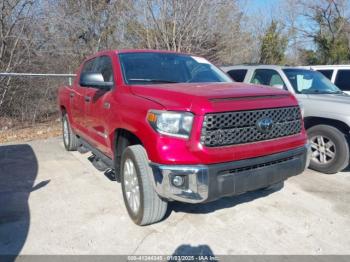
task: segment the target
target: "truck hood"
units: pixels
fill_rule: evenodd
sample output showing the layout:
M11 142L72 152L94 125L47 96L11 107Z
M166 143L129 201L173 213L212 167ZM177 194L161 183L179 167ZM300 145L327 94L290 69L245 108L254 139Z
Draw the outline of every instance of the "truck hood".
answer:
M203 113L211 111L243 110L253 108L260 108L286 106L286 101L291 105L297 104L295 98L289 93L280 89L263 86L240 83L182 83L180 84L160 84L154 85L132 86L131 89L135 95L151 100L160 104L167 110L178 110L191 111L197 113L201 112ZM273 100L273 106L269 100Z

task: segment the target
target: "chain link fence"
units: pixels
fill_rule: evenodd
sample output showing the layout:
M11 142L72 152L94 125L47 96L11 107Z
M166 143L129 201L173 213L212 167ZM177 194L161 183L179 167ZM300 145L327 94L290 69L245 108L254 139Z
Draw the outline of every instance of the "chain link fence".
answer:
M75 75L73 74L45 74L23 73L0 73L0 130L5 130L20 127L27 127L58 118L57 95L58 87L61 85L67 85L71 84Z

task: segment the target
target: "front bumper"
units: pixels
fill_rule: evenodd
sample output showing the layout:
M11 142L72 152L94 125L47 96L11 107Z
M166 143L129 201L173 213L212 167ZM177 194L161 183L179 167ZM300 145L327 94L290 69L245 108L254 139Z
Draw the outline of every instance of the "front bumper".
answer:
M220 198L224 196L230 196L237 195L269 186L285 180L289 177L302 173L307 166L309 161L309 145L306 146L276 154L256 158L210 165L192 165L188 166L178 165L161 165L153 163L150 164L154 175L154 186L157 193L162 197L171 200L175 200L183 202L194 203L209 202ZM185 182L182 186L178 187L174 185L172 181L174 176L182 176Z

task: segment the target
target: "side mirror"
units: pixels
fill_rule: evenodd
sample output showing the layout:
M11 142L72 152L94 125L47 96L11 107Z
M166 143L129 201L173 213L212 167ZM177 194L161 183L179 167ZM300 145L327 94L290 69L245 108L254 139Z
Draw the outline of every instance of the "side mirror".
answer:
M102 74L98 73L83 73L80 78L80 86L89 87L93 87L104 90L109 90L112 88L113 84L113 82L105 82Z

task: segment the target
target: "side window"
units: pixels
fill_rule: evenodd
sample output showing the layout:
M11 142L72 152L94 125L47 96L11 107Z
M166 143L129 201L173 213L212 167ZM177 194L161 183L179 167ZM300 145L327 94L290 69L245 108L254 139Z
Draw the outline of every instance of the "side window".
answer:
M333 70L316 70L321 73L330 80L331 80L333 74Z
M226 73L235 81L238 82L243 82L246 75L247 71L246 69L233 69L235 70L231 70Z
M215 74L211 68L210 64L204 63L199 63L192 61L186 61L186 65L189 70L190 76L190 81L193 82L221 82L220 79L217 74Z
M93 72L94 64L96 60L97 59L92 59L86 62L85 63L84 65L81 73L91 73Z
M258 84L266 85L276 87L282 87L285 89L286 89L286 85L277 71L270 69L256 69L254 73L252 80L251 78L251 83Z
M338 70L337 77L336 75L335 85L339 87L341 90L346 91L350 91L350 70Z
M93 59L89 60L83 65L83 66L80 76L80 80L81 80L82 75L86 73L93 73L94 71L94 67L96 63L96 58Z
M104 82L114 82L113 75L113 71L111 58L107 56L102 56L98 58L97 61L95 69L94 68L95 73L101 73L104 79Z

